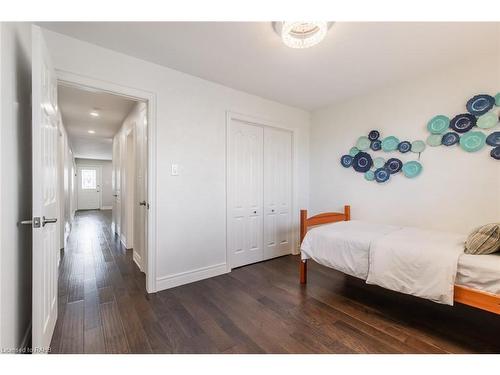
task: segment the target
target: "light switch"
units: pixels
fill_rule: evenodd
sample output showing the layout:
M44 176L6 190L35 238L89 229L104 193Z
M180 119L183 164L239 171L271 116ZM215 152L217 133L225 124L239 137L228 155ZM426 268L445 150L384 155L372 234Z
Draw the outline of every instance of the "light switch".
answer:
M178 164L172 164L171 167L171 175L174 176L178 176L179 172L179 169Z

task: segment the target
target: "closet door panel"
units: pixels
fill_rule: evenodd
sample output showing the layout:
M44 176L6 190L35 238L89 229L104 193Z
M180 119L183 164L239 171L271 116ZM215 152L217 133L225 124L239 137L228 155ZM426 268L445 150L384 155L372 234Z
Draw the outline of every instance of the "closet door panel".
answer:
M264 209L265 213L264 222L264 259L267 259L291 253L292 244L291 208L292 186L292 136L290 132L269 128L265 128L264 133Z
M263 259L263 219L262 215L263 199L263 128L233 120L230 126L230 137L228 155L228 244L230 259L230 264L232 268L260 261Z

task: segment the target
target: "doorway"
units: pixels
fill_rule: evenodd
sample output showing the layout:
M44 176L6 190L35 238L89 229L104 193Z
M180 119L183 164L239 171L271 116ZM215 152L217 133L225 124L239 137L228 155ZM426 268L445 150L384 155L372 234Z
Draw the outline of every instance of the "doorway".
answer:
M79 165L77 175L77 184L78 188L77 193L78 210L94 210L101 209L101 190L102 170L100 166L83 166Z

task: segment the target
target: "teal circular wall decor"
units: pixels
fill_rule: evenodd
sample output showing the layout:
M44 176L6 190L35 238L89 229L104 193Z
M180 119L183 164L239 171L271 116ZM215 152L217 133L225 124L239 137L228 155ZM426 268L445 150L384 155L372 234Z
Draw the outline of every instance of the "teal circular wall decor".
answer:
M384 167L385 163L386 162L384 158L380 157L376 157L378 158L373 159L373 165L376 169Z
M461 136L460 141L460 145L462 149L468 152L474 152L478 151L484 147L486 138L485 134L479 131L471 131Z
M433 134L443 134L448 128L450 123L450 119L447 116L443 115L438 115L434 117L428 122L427 127L428 131Z
M366 136L362 136L360 137L359 137L356 143L356 146L359 150L364 151L370 148L371 142Z
M496 94L495 97L495 104L496 106L500 106L500 92Z
M417 176L421 173L422 169L422 165L417 161L410 161L403 164L402 171L405 177L409 178L413 178Z
M411 145L411 151L414 153L420 153L424 151L426 147L425 143L423 141L419 140L415 141L413 141Z
M440 146L441 145L442 135L438 134L432 134L430 135L429 135L426 141L427 144L432 147Z
M358 153L361 151L356 147L352 147L349 151L349 155L353 157Z
M498 124L499 120L499 119L497 114L493 112L489 112L477 118L477 127L478 127L482 129L489 129L494 127Z
M394 136L388 136L382 140L382 150L386 152L389 152L397 150L399 143L399 139Z
M367 181L371 181L374 180L375 176L373 171L372 170L368 170L370 171L365 172L364 177Z

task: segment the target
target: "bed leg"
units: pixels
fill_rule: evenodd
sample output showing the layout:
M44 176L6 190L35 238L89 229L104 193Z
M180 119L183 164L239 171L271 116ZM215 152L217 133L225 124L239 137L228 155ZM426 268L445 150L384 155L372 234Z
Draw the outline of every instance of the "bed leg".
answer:
M300 284L306 284L307 282L307 260L300 260Z

